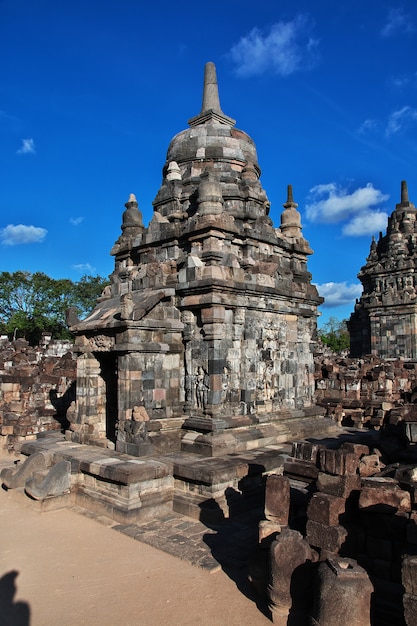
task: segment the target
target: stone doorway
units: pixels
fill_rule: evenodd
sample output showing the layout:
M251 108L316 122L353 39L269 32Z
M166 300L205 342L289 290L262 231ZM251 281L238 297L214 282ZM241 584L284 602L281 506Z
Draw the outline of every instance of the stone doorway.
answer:
M97 355L100 365L100 374L105 386L105 423L106 437L110 442L116 443L116 424L118 420L118 392L117 388L118 372L118 361L117 356L113 353L101 353Z

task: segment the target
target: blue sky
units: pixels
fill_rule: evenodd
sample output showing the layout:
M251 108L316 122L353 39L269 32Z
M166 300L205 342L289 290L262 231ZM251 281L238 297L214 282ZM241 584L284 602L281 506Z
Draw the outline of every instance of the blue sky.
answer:
M361 290L356 276L369 252L371 236L385 230L387 217L400 199L400 180L407 179L411 201L417 204L417 1L368 0L339 3L330 0L224 1L219 10L202 3L188 1L143 3L135 0L0 0L0 255L0 271L42 271L55 278L78 280L85 274L108 276L114 266L109 251L120 233L121 216L130 193L136 194L145 224L149 223L169 142L200 111L204 65L209 60L216 64L222 110L256 141L262 183L271 203L271 217L278 227L287 184L292 184L303 222L303 232L314 251L308 265L320 292L326 299L319 324L334 316L340 319L348 317Z

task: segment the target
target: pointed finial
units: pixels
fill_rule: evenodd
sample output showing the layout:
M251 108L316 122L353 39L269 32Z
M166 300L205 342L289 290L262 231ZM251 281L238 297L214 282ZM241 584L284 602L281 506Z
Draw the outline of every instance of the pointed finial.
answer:
M293 189L291 184L287 185L287 199L286 203L282 204L285 209L293 208L297 208L298 204L294 202L293 197Z
M135 194L131 193L128 200L125 204L126 207L128 207L132 204L138 204L137 201Z
M198 115L188 120L188 123L191 127L207 123L218 123L227 125L231 127L235 126L235 120L224 114L220 107L220 103L219 94L215 64L209 61L205 66L202 108L202 110Z
M401 180L401 196L400 203L396 205L396 209L400 210L404 208L415 210L414 204L412 204L409 200L408 188L407 183L404 179L402 182Z
M202 108L201 113L211 110L222 113L220 105L216 69L214 63L208 62L205 66L203 94Z
M298 204L293 201L293 194L292 185L287 185L287 202L283 204L284 209L285 209L281 215L281 224L280 228L282 233L287 237L293 238L297 238L301 237L301 223L300 214L297 210Z
M407 183L404 179L401 183L401 204L407 204L409 201L408 190Z

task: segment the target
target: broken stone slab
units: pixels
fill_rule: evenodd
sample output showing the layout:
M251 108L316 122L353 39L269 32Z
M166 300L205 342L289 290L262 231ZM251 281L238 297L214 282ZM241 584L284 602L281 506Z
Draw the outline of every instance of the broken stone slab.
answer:
M1 479L6 488L12 489L24 487L26 480L36 471L45 470L51 463L52 454L45 451L46 452L38 452L28 457L23 463L19 463L16 468L4 468L1 472Z
M325 447L321 444L314 444L310 442L299 441L297 442L293 442L292 445L291 457L303 460L310 461L316 464L319 450Z
M271 582L268 589L269 603L273 623L282 626L292 623L302 624L312 605L312 590L311 549L307 542L298 531L285 528L272 544L270 552Z
M359 475L355 474L351 475L339 476L331 475L320 471L316 484L319 491L343 498L348 498L353 491L359 491L361 487L361 483Z
M62 495L70 490L71 463L67 461L61 461L50 469L48 473L39 483L35 477L28 478L25 484L25 490L27 494L36 500L43 500L48 498Z
M358 460L356 454L342 450L323 449L319 451L319 465L321 471L333 475L343 476L356 474L358 465Z
M260 548L269 548L273 540L281 533L282 529L281 525L279 523L269 520L260 520L258 527L258 540Z
M355 443L353 442L344 442L340 448L340 450L344 450L348 452L354 453L357 457L359 460L362 456L370 454L368 453L370 453L369 447L367 445Z
M370 604L373 587L365 570L353 559L334 556L319 564L318 569L317 591L315 595L316 600L313 615L313 623L317 626L370 626Z
M288 477L275 474L267 475L265 493L265 515L266 519L280 524L284 526L288 524L290 504L290 482Z
M316 480L318 476L318 469L313 462L297 459L291 457L286 459L284 463L284 473L290 475L288 476L300 477L305 480L311 482Z
M308 505L307 514L308 519L329 526L335 526L339 525L340 516L344 514L346 510L346 500L343 498L320 492L313 495Z
M369 477L374 475L380 471L383 467L380 462L380 457L376 454L372 454L370 455L366 455L362 456L359 462L359 468L358 466L360 476L365 477Z
M348 532L345 528L339 525L331 526L308 519L306 527L306 537L309 544L314 547L333 553L338 553L346 539Z
M369 512L378 512L378 513L402 511L403 512L411 512L411 500L410 493L401 489L396 480L389 478L371 477L363 480L359 500L359 509L365 509Z

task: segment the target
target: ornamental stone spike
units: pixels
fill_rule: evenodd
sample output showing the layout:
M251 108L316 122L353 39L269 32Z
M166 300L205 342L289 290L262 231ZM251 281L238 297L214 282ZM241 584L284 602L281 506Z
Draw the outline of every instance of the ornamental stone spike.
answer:
M293 189L291 184L290 184L288 185L287 186L287 201L283 205L284 208L297 208L298 204L294 202L293 197Z
M396 205L396 209L401 209L408 208L412 210L413 212L415 209L414 204L409 201L409 197L407 181L403 180L402 182L401 180L401 194L400 203Z
M202 108L201 113L211 110L222 113L220 105L219 95L216 71L214 63L208 62L205 66L203 94Z
M407 204L409 201L408 188L407 183L404 179L401 183L401 204Z
M235 120L224 114L221 109L220 104L218 85L215 64L209 61L205 66L203 93L202 108L201 112L196 116L187 121L191 127L207 123L217 123L223 124L232 127L236 124Z

